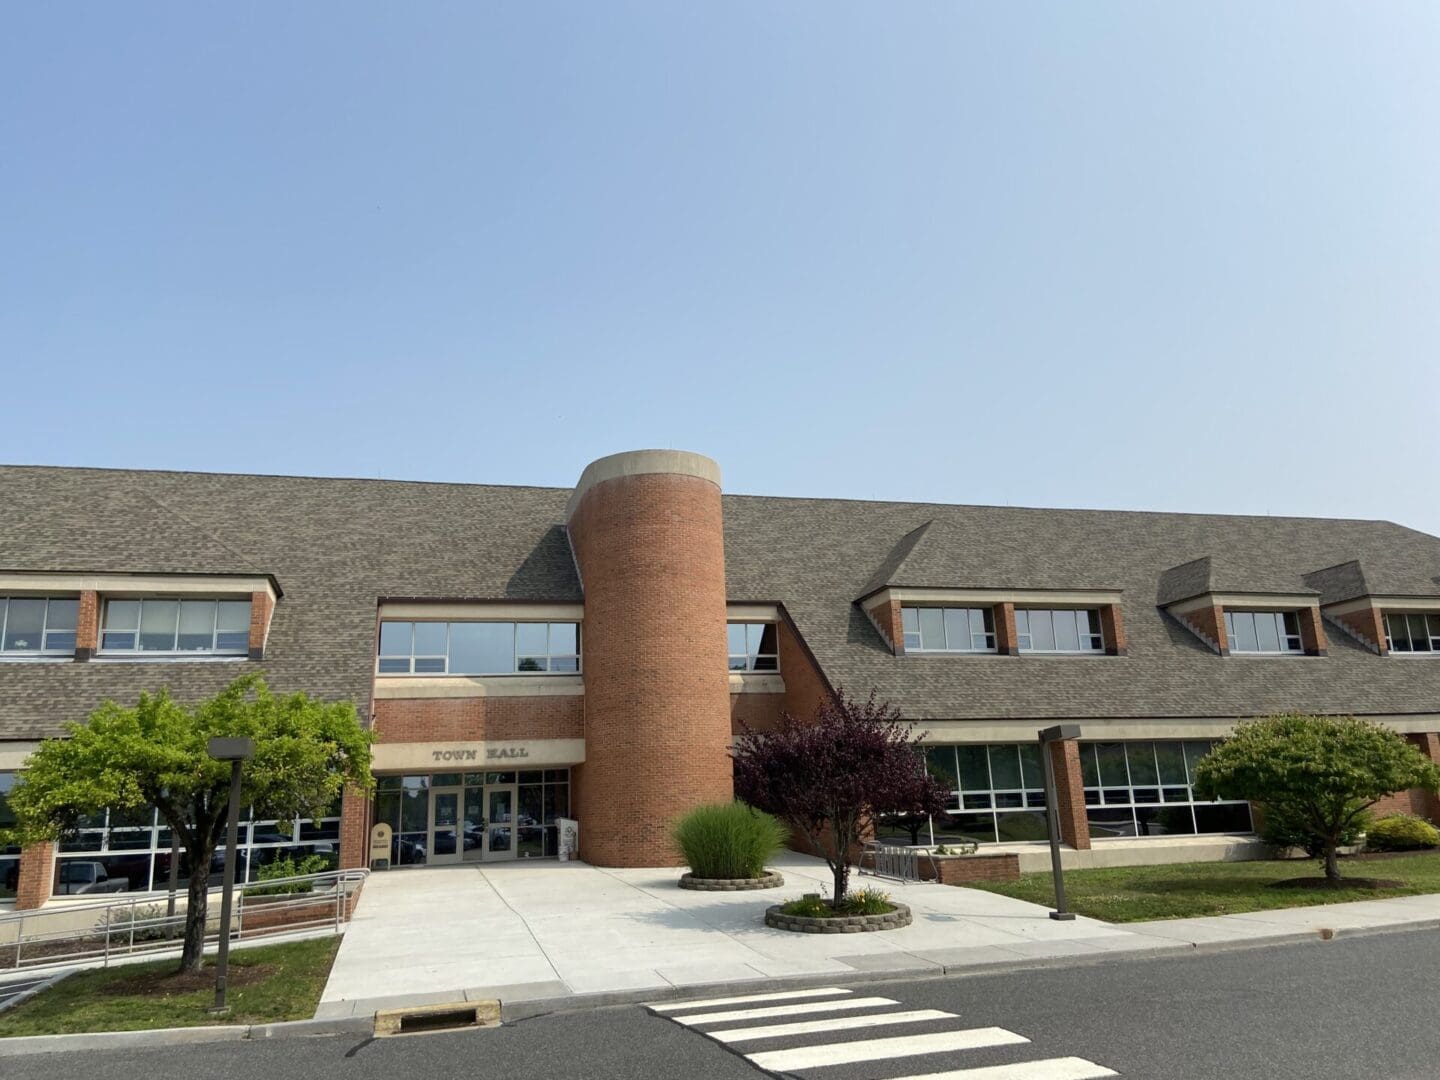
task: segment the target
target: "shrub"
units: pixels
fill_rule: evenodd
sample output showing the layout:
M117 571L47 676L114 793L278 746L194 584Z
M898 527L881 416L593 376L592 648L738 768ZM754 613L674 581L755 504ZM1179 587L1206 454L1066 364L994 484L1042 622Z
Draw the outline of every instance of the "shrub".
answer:
M1265 843L1278 848L1299 848L1312 858L1320 858L1325 850L1325 839L1299 814L1280 806L1265 805L1263 809L1264 822L1261 837ZM1370 814L1360 812L1337 838L1337 846L1352 846L1358 844L1365 833L1370 820Z
M703 805L695 808L676 821L672 828L672 837L695 877L715 879L756 878L764 873L766 864L784 847L790 833L785 825L772 816L736 801L731 803Z
M310 854L297 861L285 856L261 867L258 872L258 880L262 882L321 873L331 869L330 860L319 854ZM313 882L298 882L292 881L268 886L253 886L245 889L245 896L256 896L307 893L313 890Z
M793 916L813 918L821 918L833 916L835 912L828 902L817 895L808 895L798 899L787 902L781 906L782 913Z
M1401 813L1387 816L1373 823L1367 831L1367 846L1380 850L1392 851L1440 847L1440 830L1424 819L1408 814Z
M166 905L154 904L112 908L95 923L95 931L102 936L108 933L113 943L122 944L133 936L133 940L138 942L176 939L184 935L184 913L166 919Z

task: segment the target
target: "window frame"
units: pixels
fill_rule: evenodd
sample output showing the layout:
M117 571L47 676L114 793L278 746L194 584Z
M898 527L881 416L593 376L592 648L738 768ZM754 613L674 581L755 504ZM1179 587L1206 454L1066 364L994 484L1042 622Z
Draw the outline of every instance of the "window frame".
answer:
M583 633L581 620L549 619L518 620L512 619L432 619L396 618L378 620L375 644L375 675L381 677L465 677L480 678L520 676L573 676L583 673ZM478 624L510 627L511 670L496 672L452 671L450 658L453 626ZM415 627L422 624L445 626L445 654L415 652ZM406 624L410 626L410 651L406 654L381 652L384 629L386 625ZM530 651L520 652L520 626L544 626L546 630L546 652L541 654ZM556 625L574 628L576 652L554 652L552 641ZM442 662L440 670L421 671L415 669L418 660ZM544 659L544 669L521 669L521 660ZM406 661L408 670L386 670L384 664L388 662ZM552 667L556 660L574 660L574 669L556 669Z
M1299 612L1293 609L1244 609L1234 610L1227 608L1223 613L1229 650L1231 654L1254 656L1295 656L1306 654ZM1261 639L1259 617L1268 615L1274 622L1274 628L1280 649L1253 648L1236 648L1235 620L1236 616L1249 618L1258 645ZM1293 634L1287 624L1292 620L1295 628ZM1293 648L1288 645L1292 638L1295 643Z
M1440 656L1440 612L1418 611L1382 611L1386 650L1388 654L1405 657L1422 658ZM1424 630L1423 639L1427 641L1427 649L1416 649L1412 647L1397 648L1394 643L1395 639L1391 627L1391 619L1397 617L1406 619L1406 638L1407 646L1413 645L1416 639L1410 629L1410 619L1417 618L1422 620Z
M120 595L102 597L97 628L97 658L117 657L132 658L148 657L172 659L179 658L248 658L250 645L250 628L254 615L253 599L249 596L203 595L179 594L137 597ZM176 604L171 649L146 649L141 646L144 620L144 604L157 602ZM180 649L181 618L186 603L206 603L212 605L210 647L203 649ZM248 608L244 632L244 644L229 648L218 648L221 604L244 604ZM108 620L113 603L136 603L136 617L133 626L111 627ZM133 635L133 643L129 648L106 644L107 635ZM227 630L222 633L231 634L240 631Z
M1015 612L1016 624L1016 646L1019 653L1025 655L1095 656L1105 654L1108 646L1104 634L1104 621L1099 607L1017 607ZM1081 630L1077 619L1075 623L1076 640L1082 642L1088 639L1095 641L1094 648L1063 649L1059 648L1038 649L1033 646L1034 635L1031 620L1036 613L1049 615L1051 642L1058 642L1060 636L1056 633L1055 616L1062 612L1070 614L1072 618L1083 612L1093 617L1093 629Z
M78 643L79 607L79 597L64 595L7 595L0 596L0 657L7 660L21 659L74 657ZM7 649L4 644L8 631L11 602L17 600L41 600L45 606L41 624L39 649ZM56 601L75 603L76 615L73 627L50 627L51 605ZM52 634L68 634L72 639L68 647L51 647L48 643Z
M998 638L995 626L995 606L901 605L903 647L906 654L994 654L998 652ZM941 631L945 643L943 648L932 648L924 646L922 611L937 611L941 613ZM969 641L968 647L951 647L951 612L963 615L965 630L961 631ZM981 616L981 630L976 632L972 616L977 613ZM984 647L976 648L973 644L978 637L988 641Z
M1156 808L1188 808L1193 831L1188 833L1163 833L1158 837L1248 835L1254 833L1254 814L1247 800L1202 800L1194 793L1194 764L1218 744L1220 739L1184 739L1082 740L1077 747L1081 761L1082 791L1088 819L1092 810L1129 810L1132 834L1118 838L1141 839L1138 811ZM1244 805L1252 827L1243 831L1200 832L1196 807L1224 806ZM1161 773L1158 747L1163 744L1179 747L1186 774L1186 784L1166 783ZM1101 746L1122 748L1125 765L1125 783L1112 785L1100 768L1099 750ZM1155 783L1136 783L1131 768L1131 746L1148 746L1156 777ZM1086 776L1086 755L1094 762L1096 784L1091 784ZM1154 791L1155 799L1136 799L1136 790L1143 792ZM1183 799L1167 797L1167 792L1177 791L1183 786L1186 795ZM1107 839L1104 833L1097 835L1093 826L1088 830L1092 839ZM1205 751L1192 756L1192 751L1202 743L1207 745ZM1110 797L1121 792L1126 793L1124 798Z
M727 619L726 627L727 639L727 671L732 674L778 674L780 670L779 659L779 628L777 622L760 619ZM731 653L729 638L731 627L745 627L746 653ZM767 630L774 631L774 652L761 652L758 648L764 644L764 637ZM750 649L750 632L753 628L759 631L755 650ZM760 660L769 660L773 663L767 667L758 666ZM741 666L736 666L737 659L743 662Z

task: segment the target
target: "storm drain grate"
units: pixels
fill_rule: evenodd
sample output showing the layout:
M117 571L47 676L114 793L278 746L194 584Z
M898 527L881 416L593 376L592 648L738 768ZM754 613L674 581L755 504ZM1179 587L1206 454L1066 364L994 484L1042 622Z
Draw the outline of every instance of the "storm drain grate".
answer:
M496 1000L475 1001L422 1006L410 1008L376 1011L374 1033L378 1037L418 1034L457 1030L467 1028L500 1026L500 1002Z

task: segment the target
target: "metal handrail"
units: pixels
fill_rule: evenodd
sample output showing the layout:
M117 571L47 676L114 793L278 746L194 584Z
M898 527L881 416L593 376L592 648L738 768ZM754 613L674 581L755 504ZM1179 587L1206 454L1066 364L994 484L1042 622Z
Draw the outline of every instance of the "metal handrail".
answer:
M11 964L0 963L0 973L99 962L103 967L121 957L180 949L185 922L184 910L173 915L144 913L141 909L162 906L166 895L151 893L105 902L64 904L0 915L0 958L10 947L15 950ZM368 869L359 868L277 878L236 886L237 918L230 934L233 941L276 933L326 929L338 934L350 917L349 898L369 875ZM219 926L207 907L206 942L219 941ZM49 921L69 924L58 929L26 930ZM250 928L245 927L245 907L255 907ZM75 948L56 951L52 946L71 941ZM88 913L95 915L84 927L74 925ZM221 890L209 887L207 896ZM5 930L15 927L13 939ZM273 918L260 918L261 911Z

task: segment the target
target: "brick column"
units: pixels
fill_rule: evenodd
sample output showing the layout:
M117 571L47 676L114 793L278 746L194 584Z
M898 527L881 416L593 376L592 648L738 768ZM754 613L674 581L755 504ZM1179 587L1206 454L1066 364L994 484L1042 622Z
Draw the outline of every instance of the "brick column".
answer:
M1319 607L1305 607L1298 612L1303 650L1307 656L1327 656L1328 644L1321 621Z
M1078 850L1088 850L1091 846L1088 830L1088 817L1084 800L1083 776L1077 740L1060 740L1049 744L1056 782L1056 806L1049 809L1058 814L1061 837L1065 845Z
M352 784L347 784L342 794L340 832L340 869L365 868L368 864L370 817L370 799L361 789Z
M252 607L249 641L249 660L263 660L273 606L271 594L265 590L252 593L251 601Z
M15 906L17 910L38 909L51 897L53 882L55 846L52 842L25 846L21 851Z
M1107 604L1100 607L1100 617L1105 646L1105 650L1108 655L1123 656L1128 652L1122 615L1119 604Z
M1358 638L1371 646L1373 650L1383 656L1388 654L1384 623L1381 610L1373 606L1332 617Z
M1015 607L1013 603L1005 602L995 605L993 614L996 633L997 652L1001 655L1014 656L1019 655L1018 636L1016 626Z
M98 593L92 590L79 593L75 660L80 661L87 661L93 656L98 647Z

